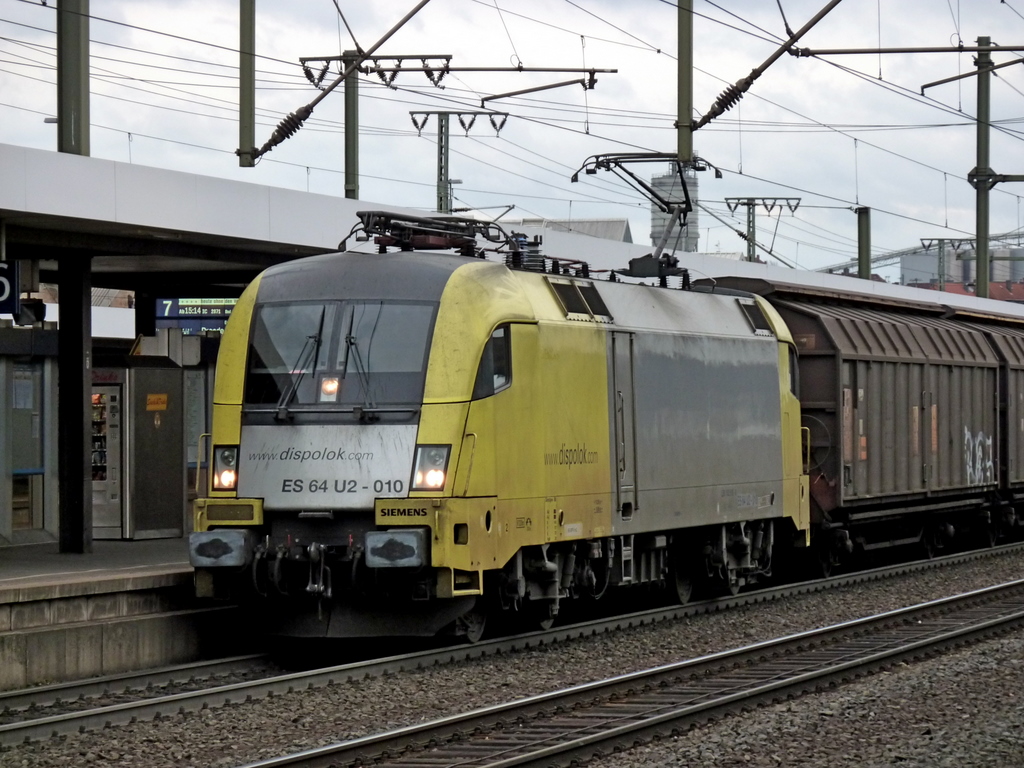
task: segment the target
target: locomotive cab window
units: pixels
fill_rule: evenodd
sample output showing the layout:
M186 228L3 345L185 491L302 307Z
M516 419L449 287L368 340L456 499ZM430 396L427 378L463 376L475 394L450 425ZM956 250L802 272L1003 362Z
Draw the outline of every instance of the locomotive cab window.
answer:
M283 408L309 406L344 407L418 402L422 398L428 349L437 305L425 303L368 301L268 304L259 307L254 318L245 388L245 404Z
M294 387L296 398L300 403L307 396L317 371L326 368L327 357L324 346L325 330L330 333L334 325L335 305L323 303L301 303L297 304L268 305L261 308L255 320L249 354L249 364L245 396L246 402L275 404Z
M472 397L476 400L488 397L507 388L511 383L511 361L510 326L502 325L493 331L484 348L477 374Z

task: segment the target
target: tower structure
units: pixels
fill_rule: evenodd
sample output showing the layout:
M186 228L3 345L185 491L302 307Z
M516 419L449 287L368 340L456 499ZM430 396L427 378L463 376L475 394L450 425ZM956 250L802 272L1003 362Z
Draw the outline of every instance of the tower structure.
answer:
M668 249L695 253L698 249L699 225L697 202L699 198L697 175L692 167L684 168L683 174L694 209L688 214L686 223L682 228L682 233L671 232L667 244ZM664 174L652 176L651 185L667 199L673 202L681 202L685 199L675 164L670 164L668 171ZM669 219L669 214L662 211L652 203L651 208L651 245L657 245L660 241Z

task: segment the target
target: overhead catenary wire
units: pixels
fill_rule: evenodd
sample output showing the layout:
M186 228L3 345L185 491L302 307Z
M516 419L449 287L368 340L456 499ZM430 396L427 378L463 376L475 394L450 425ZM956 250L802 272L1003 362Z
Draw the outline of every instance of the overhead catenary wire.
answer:
M537 118L535 124L538 125L544 125L547 123L553 123L556 118ZM753 130L757 122L749 120L744 120L744 129L749 132L749 131ZM730 130L731 126L723 122L722 126L717 126L714 130L721 130L724 128L726 130ZM608 137L616 135L610 131L602 131L599 130L599 132L603 133ZM598 105L590 105L592 110L595 111L600 108ZM829 130L829 128L825 127L824 124L819 124L822 125L822 130ZM954 174L955 177L962 178L962 174ZM569 105L565 108L571 110L573 105ZM608 125L609 128L618 126ZM509 160L513 160L513 158L509 156ZM915 160L911 159L911 162L916 162ZM590 36L591 40L595 37ZM863 130L869 130L867 127ZM856 129L850 128L851 131ZM535 118L537 116L530 116ZM112 74L110 77L114 77ZM173 98L168 96L167 98ZM537 106L536 108L542 108ZM595 121L595 125L596 123L599 121ZM815 184L810 186L816 186ZM189 86L183 86L186 87L191 87ZM549 125L548 127L553 127Z
M818 124L823 126L825 125L823 124ZM724 79L723 82L725 82ZM287 62L290 63L292 62ZM707 74L709 73L704 73ZM777 105L779 104L774 104ZM650 47L652 47L651 45ZM274 60L276 60L275 58ZM879 148L878 146L877 148ZM883 151L885 151L884 149Z

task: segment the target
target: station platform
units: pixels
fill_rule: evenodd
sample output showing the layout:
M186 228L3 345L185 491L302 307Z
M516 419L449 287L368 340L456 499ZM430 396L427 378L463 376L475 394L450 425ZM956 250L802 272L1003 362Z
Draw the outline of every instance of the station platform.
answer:
M0 548L0 605L14 602L160 587L191 582L193 573L188 557L188 538L130 541L93 541L93 552L86 554L60 554L57 542Z
M192 661L217 652L216 638L230 639L238 622L232 606L208 606L194 599L193 570L188 561L188 538L135 541L95 541L89 554L61 554L56 543L0 547L0 691L16 688Z

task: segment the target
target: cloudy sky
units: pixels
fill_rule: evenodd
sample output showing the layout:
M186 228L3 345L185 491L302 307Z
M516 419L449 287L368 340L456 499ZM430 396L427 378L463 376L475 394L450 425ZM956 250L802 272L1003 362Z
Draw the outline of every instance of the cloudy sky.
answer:
M696 132L696 153L724 172L721 180L701 173L699 199L724 222L700 211L700 251L738 252L746 248L733 230L746 228L743 208L730 212L726 197L800 198L796 212L758 210L757 240L786 263L814 269L856 257L856 206L871 207L875 254L917 246L921 238L969 238L974 232L974 193L965 178L975 165L975 78L930 88L921 96L921 85L974 70L973 53L781 57L756 82L737 107ZM456 205L495 214L514 204L507 217L629 218L634 242L649 240L649 203L609 173L569 178L593 153L675 151L677 7L666 0L432 0L378 51L380 56L450 54L452 67L581 67L619 70L599 77L595 90L569 86L489 103L510 116L498 135L483 117L467 132L452 118L450 166ZM249 169L238 168L237 89L238 0L91 0L91 147L95 157L344 196L343 99L341 88L326 97L302 130ZM429 210L435 208L436 117L418 134L409 112L480 110L480 97L568 80L575 74L451 72L435 88L422 73L404 72L388 88L375 77L363 77L360 87L360 198ZM319 95L298 66L299 57L329 56L357 45L366 50L416 5L415 0L257 0L257 145L266 141L281 118ZM973 45L980 35L1021 51L994 53L997 64L1024 56L1024 0L844 0L800 40L799 47L836 48ZM798 30L827 4L824 0L694 0L694 117L705 114L726 85L746 76L775 52L789 28ZM55 150L56 129L42 120L55 114L55 0L0 0L0 142ZM1002 68L992 83L991 165L997 173L1024 174L1024 66ZM1024 184L1003 183L992 192L991 232L1012 232L1021 228Z

